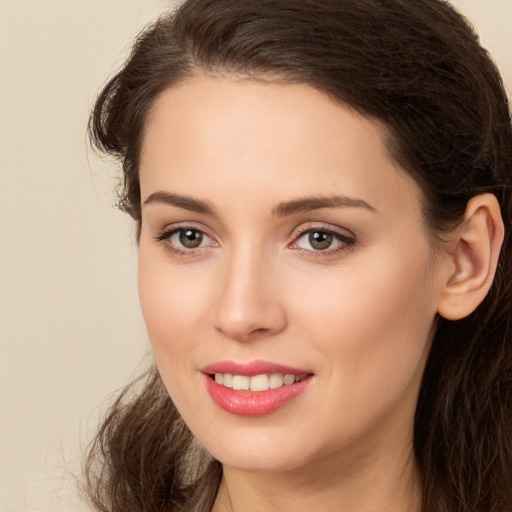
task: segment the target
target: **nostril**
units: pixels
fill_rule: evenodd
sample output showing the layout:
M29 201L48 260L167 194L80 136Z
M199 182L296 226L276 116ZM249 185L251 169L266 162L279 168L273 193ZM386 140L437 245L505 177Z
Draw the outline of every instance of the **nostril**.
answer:
M251 335L263 334L269 331L269 329L265 328L258 328L251 331L250 334Z

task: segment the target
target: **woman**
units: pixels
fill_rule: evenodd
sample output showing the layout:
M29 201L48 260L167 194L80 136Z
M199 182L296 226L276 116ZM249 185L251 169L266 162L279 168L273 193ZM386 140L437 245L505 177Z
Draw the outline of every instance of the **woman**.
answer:
M104 87L92 115L90 129L94 145L121 160L124 173L122 205L136 222L139 245L139 289L142 308L158 369L124 391L103 424L86 462L89 496L99 511L215 510L304 510L494 512L512 510L510 284L512 151L510 112L499 74L465 20L442 0L298 0L189 0L176 13L160 19L139 37L125 67Z

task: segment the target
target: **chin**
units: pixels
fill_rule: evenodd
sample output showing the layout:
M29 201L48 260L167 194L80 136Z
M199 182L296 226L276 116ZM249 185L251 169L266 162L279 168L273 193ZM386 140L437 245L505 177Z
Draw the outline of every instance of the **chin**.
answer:
M288 431L286 437L264 433L259 435L253 431L251 435L240 435L233 438L226 436L222 438L207 435L204 444L198 436L199 441L212 456L226 466L249 472L286 472L296 470L305 465L315 454L304 451L304 444L297 439L291 439Z
M231 467L241 471L259 473L284 473L293 471L299 469L305 465L305 461L297 458L297 453L290 454L282 453L277 454L268 452L263 454L260 449L259 453L219 453L219 457L214 457L218 460L225 466Z

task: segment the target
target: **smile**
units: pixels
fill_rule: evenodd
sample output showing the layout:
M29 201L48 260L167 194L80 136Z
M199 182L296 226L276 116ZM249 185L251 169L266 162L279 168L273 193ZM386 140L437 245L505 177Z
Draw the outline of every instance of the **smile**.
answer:
M266 391L270 389L276 389L299 382L307 378L307 374L298 375L277 373L256 375L257 376L235 375L228 373L215 373L212 377L216 383L233 390L243 390L257 392Z
M308 369L301 369L265 361L254 361L246 363L239 363L232 361L222 361L207 366L202 369L203 376L207 391L214 403L228 413L240 416L263 416L274 412L295 400L315 381L315 374Z

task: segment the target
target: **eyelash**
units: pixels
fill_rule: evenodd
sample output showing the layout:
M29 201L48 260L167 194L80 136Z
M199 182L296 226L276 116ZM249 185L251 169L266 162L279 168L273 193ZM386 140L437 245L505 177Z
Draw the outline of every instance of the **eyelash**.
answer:
M169 253L184 257L192 257L197 256L203 253L205 249L212 245L217 245L213 238L207 234L204 230L191 225L184 225L180 226L176 226L172 228L166 229L154 237L156 241L162 243L164 247ZM209 238L213 243L203 247L191 248L193 249L180 248L170 242L170 239L176 234L188 231L193 231Z
M355 235L343 233L326 226L307 226L300 229L299 230L293 241L289 246L305 255L309 257L327 257L334 256L349 250L354 247L357 241ZM307 235L313 233L321 233L331 236L339 242L339 246L332 248L328 248L324 250L305 249L297 246L299 240Z
M303 228L298 231L293 240L288 246L292 249L298 251L308 257L327 257L334 256L353 248L357 241L355 236L339 232L329 227L321 226L309 226ZM218 245L213 238L203 230L191 225L183 225L164 230L153 238L158 242L164 244L165 250L172 254L185 257L192 257L201 255L209 247ZM207 245L203 247L191 248L179 248L174 244L170 244L171 237L177 234L186 231L193 231L209 238L212 241ZM323 250L306 249L298 246L298 241L307 235L312 233L321 233L332 237L339 242L339 245L333 248L327 248Z

